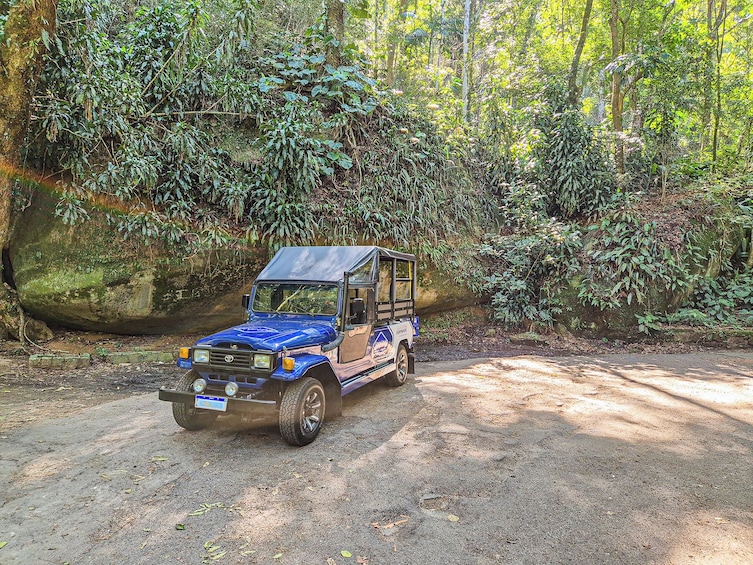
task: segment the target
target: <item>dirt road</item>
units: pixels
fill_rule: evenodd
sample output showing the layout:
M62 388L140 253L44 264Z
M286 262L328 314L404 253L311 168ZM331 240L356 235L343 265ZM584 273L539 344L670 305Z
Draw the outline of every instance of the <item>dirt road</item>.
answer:
M85 396L73 383L82 381L85 373L69 372L60 386L39 394L39 383L27 383L11 370L0 383L0 477L4 485L0 499L0 564L228 563L301 564L667 564L753 564L753 353L744 351L674 355L609 355L589 357L516 357L416 364L418 375L402 388L392 390L375 383L345 398L343 417L327 423L318 440L303 449L286 446L274 429L240 429L235 425L192 434L176 427L168 405L147 390L179 375L169 366L124 367L107 394ZM51 408L65 415L55 419L42 417Z

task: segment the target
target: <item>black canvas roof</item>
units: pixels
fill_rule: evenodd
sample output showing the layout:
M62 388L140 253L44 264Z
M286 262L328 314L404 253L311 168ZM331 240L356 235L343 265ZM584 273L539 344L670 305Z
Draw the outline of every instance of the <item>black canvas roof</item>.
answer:
M376 246L311 246L307 247L282 247L258 276L256 281L284 281L288 280L337 283L342 280L344 272L352 272L365 264L376 256L415 261L415 256L390 250Z

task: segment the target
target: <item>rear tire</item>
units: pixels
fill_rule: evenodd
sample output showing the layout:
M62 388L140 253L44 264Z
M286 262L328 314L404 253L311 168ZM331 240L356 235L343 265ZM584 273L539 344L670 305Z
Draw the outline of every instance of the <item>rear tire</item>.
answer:
M326 405L324 388L318 380L310 377L305 377L290 384L285 391L280 405L279 420L279 426L281 435L288 444L295 446L304 446L314 441L323 425Z
M185 429L192 431L197 431L205 428L211 425L217 418L218 414L214 412L195 408L195 407L189 404L179 403L172 403L173 416L177 424ZM184 375L179 381L176 386L176 390L186 392L193 392L192 384L200 376L195 370L191 370Z
M408 375L408 354L405 345L401 343L398 348L397 353L395 358L396 370L385 377L385 382L388 386L395 387L402 386L407 381Z

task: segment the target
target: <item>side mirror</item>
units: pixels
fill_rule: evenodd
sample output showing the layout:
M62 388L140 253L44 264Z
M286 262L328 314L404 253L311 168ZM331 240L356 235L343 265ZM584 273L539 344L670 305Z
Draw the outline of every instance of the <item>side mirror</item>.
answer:
M250 303L250 294L244 294L242 297L242 306L244 310L248 310Z

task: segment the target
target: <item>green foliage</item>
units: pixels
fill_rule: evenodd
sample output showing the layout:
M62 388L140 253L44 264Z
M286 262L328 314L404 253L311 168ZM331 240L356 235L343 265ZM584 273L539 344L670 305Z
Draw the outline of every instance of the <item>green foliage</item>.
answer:
M594 216L605 211L612 203L617 193L614 171L610 163L603 140L597 137L580 112L566 104L563 93L558 88L548 88L544 95L545 102L534 101L522 111L498 107L492 115L492 120L484 125L485 138L496 144L497 149L480 146L477 155L482 173L478 181L488 183L497 199L502 222L506 225L520 229L535 224L543 217L574 218Z
M484 267L478 291L492 296L493 318L508 327L531 323L549 326L562 314L561 294L578 283L578 299L583 305L601 310L620 310L631 307L639 331L646 334L656 331L666 319L662 314L669 306L668 299L684 291L692 277L683 257L695 257L697 261L706 261L686 243L692 239L674 241L674 234L663 227L659 237L656 223L644 219L628 199L622 208L607 213L588 227L582 222L561 222L537 219L546 213L533 197L526 206L523 191L517 197L521 205L509 209L510 220L505 223L517 231L500 236L489 236L479 250ZM515 209L525 218L515 218Z
M646 311L644 314L636 314L636 320L638 324L638 332L646 334L652 334L650 333L661 329L661 316Z
M642 304L650 311L657 294L668 291L675 292L686 286L686 273L681 262L677 260L668 247L657 240L655 223L645 221L627 207L604 216L599 223L588 228L593 232L593 246L586 250L587 257L585 275L579 296L582 301L603 310L619 308L624 304Z
M751 170L751 28L740 10L738 23L713 37L699 22L705 8L699 4L641 4L622 14L624 49L612 54L607 19L593 13L576 83L583 96L572 106L561 87L573 61L573 48L584 11L579 3L522 2L475 3L472 16L469 114L462 115L463 3L346 2L350 13L344 43L334 39L320 19L321 3L290 0L286 2L165 0L147 2L60 0L58 36L42 38L51 53L39 87L26 163L67 181L56 209L66 223L88 220L87 204L107 206L109 219L127 239L187 246L227 246L247 241L271 244L384 242L416 250L493 300L494 317L506 326L530 322L549 326L558 314L558 292L576 273L584 275L580 301L600 309L636 308L639 331L649 333L657 328L657 295L685 288L689 270L704 273L710 263L730 272L736 237L752 227L750 176L716 182L711 169ZM678 188L686 177L705 180L703 206L681 239L672 239L632 208L616 210L622 191ZM740 288L727 280L699 283L693 301L675 315L703 324L747 316ZM619 140L627 149L627 174L617 179L609 154L616 140L609 136L606 80L614 70L621 72L625 118ZM472 262L456 257L459 235L491 231ZM711 229L719 241L706 242Z
M122 202L121 211L110 215L125 237L140 236L149 241L161 239L171 243L192 243L205 237L193 227L205 225L205 219L224 213L237 214L242 206L236 195L240 174L232 168L229 157L214 145L212 137L195 118L203 99L217 99L225 95L218 68L213 76L207 54L215 52L201 45L199 29L208 18L196 5L168 1L136 9L133 21L122 26L114 14L118 6L104 2L95 4L61 3L61 23L39 90L45 94L38 97L37 144L31 147L30 158L43 158L47 166L69 170L74 181L57 208L67 223L84 219L82 202L103 196ZM224 203L226 210L216 207Z
M322 233L337 241L388 240L406 246L439 239L469 227L475 218L478 197L471 192L467 174L449 159L434 126L393 102L365 73L362 57L352 46L339 46L340 67L328 64L327 54L336 42L319 24L297 37L284 34L256 39L254 23L260 9L254 2L240 1L227 6L168 0L137 6L129 18L121 17L120 0L91 3L68 0L60 4L61 21L40 86L33 136L26 158L40 168L69 171L72 180L57 209L66 222L86 221L86 202L117 201L109 217L125 237L192 246L242 239L276 245L313 242ZM254 157L238 163L221 143L231 134L242 140L238 151ZM412 130L408 137L395 132Z
M547 103L537 111L533 124L540 132L539 142L532 148L532 156L535 160L536 183L547 198L547 210L550 215L568 218L593 215L606 209L616 191L615 176L604 145L585 122L583 115L579 110L567 106L561 98L564 94L552 89L547 94Z
M541 224L526 235L487 236L484 244L479 247L479 253L485 260L489 274L485 277L481 290L492 295L493 318L509 328L528 322L551 326L560 310L556 290L581 269L578 257L582 245L579 231L572 226L551 220Z
M342 188L330 194L329 201L320 200L318 212L333 229L335 240L345 243L373 240L385 240L399 246L416 247L427 241L436 246L439 240L470 230L478 223L480 204L484 196L474 189L467 171L458 160L451 160L446 152L446 147L433 125L396 100L379 110L370 122L364 123L354 138L353 167L346 175L338 175L336 181Z
M665 317L667 322L699 326L711 327L719 324L736 327L753 325L753 272L747 270L728 278L701 278L696 283L692 294L681 308Z

